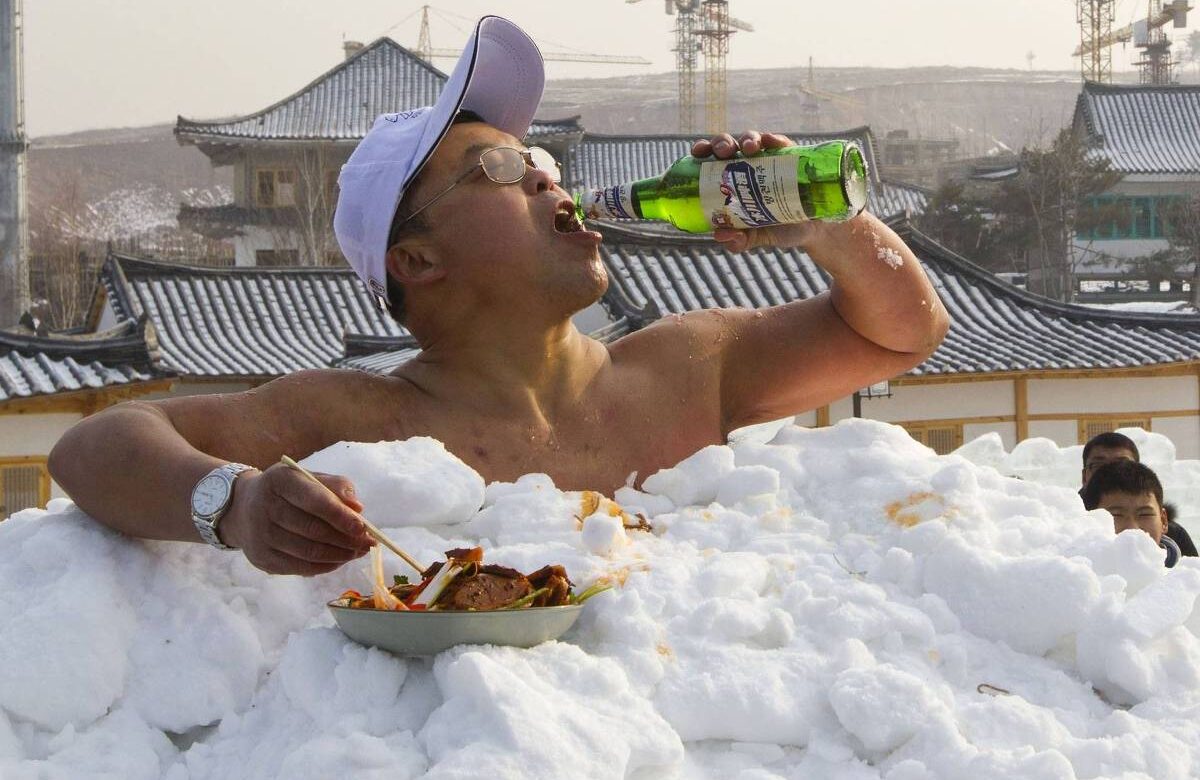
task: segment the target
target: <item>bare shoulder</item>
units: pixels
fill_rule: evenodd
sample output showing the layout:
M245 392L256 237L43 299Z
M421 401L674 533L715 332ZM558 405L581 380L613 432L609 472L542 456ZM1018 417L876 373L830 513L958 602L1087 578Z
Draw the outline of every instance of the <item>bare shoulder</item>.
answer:
M156 404L168 417L176 429L193 445L204 451L219 455L224 452L254 453L253 459L273 463L283 453L302 456L341 440L354 440L370 427L371 410L386 406L396 408L395 395L404 392L409 384L403 379L373 375L353 370L326 369L296 372L243 392L189 396L167 399Z
M643 361L693 363L717 356L725 346L725 338L731 336L731 329L743 313L740 309L707 309L666 316L610 344L610 352L615 360L637 363Z

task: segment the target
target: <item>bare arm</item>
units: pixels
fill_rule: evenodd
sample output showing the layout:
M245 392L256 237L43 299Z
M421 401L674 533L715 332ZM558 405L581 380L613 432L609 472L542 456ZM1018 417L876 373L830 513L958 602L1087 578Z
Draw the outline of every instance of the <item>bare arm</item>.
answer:
M733 252L756 246L802 247L833 278L829 294L757 312L741 310L697 313L686 318L689 327L699 330L701 340L723 345L714 362L719 373L722 426L726 430L813 409L881 379L893 377L920 363L937 349L949 327L949 317L915 256L898 236L874 216L864 213L845 223L806 222L747 231L721 230L714 237ZM741 148L748 153L792 144L786 137L750 132L742 135ZM694 145L693 154L728 157L735 153L730 136L720 136Z
M236 482L232 507L220 523L224 542L243 549L251 562L268 571L309 574L330 570L365 551L367 543L355 510L360 509L347 479L329 476L323 480L344 498L339 502L314 485L275 465L285 452L301 458L326 444L328 426L319 415L331 405L320 403L338 379L329 372L308 372L287 377L245 393L185 397L156 402L128 402L83 420L68 431L55 446L48 459L51 473L80 507L98 521L114 529L141 538L200 542L190 517L190 494L197 481L212 469L228 462L242 462L264 471L243 473Z

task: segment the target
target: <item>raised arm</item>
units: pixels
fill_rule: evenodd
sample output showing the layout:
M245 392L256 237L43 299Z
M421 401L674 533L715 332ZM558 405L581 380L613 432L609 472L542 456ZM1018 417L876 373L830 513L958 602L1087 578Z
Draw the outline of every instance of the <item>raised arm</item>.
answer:
M240 549L258 568L277 573L314 574L329 571L364 552L370 543L355 513L359 508L348 479L327 475L321 479L342 497L341 501L277 463L283 453L301 457L327 444L327 425L318 416L328 403L334 372L304 372L243 393L183 397L155 402L127 402L85 419L66 432L49 455L50 473L84 511L100 522L116 530L141 538L200 542L190 516L190 497L193 487L209 471L228 462L240 462L260 469L241 474L235 483L233 502L219 526L222 541Z
M830 293L761 311L735 310L696 313L684 319L686 327L698 330L697 340L720 345L713 364L719 373L722 427L728 432L738 427L810 410L878 381L904 373L934 352L949 328L949 316L915 256L903 241L876 217L865 212L844 223L809 222L744 231L719 230L714 237L733 252L759 246L800 247L833 278ZM739 138L742 151L751 154L763 148L786 146L792 142L783 136L750 132ZM720 136L694 145L693 154L729 157L735 152L731 136Z

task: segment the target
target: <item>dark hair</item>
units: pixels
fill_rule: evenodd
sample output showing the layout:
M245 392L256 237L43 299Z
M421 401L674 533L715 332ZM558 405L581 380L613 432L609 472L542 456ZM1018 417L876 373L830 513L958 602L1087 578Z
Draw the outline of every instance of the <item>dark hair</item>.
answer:
M1097 508L1103 495L1114 492L1138 495L1149 493L1154 495L1161 507L1163 503L1163 489L1157 476L1149 467L1134 461L1120 460L1107 463L1097 469L1091 479L1080 493L1085 506L1089 510Z
M1113 449L1125 449L1132 452L1134 461L1140 461L1140 455L1136 444L1127 436L1113 432L1105 432L1097 435L1088 441L1084 447L1082 455L1083 465L1086 469L1089 452L1096 446Z
M431 227L421 214L405 222L412 209L409 197L414 189L413 180L398 205L389 228L387 244L389 249L405 236L423 233ZM403 325L406 318L404 291L403 285L393 279L385 268L388 310L394 320ZM456 114L451 125L486 121L473 111L463 109Z

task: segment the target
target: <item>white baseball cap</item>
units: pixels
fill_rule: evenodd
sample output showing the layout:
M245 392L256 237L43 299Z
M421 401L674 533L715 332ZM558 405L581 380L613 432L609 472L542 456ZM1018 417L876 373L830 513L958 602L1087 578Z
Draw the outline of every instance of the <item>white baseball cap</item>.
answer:
M382 308L387 302L387 273L385 265L389 229L401 199L447 133L458 110L470 110L491 125L519 139L527 133L542 96L544 81L543 59L534 41L515 24L496 15L481 18L434 106L380 115L341 169L338 180L340 190L334 220L335 233L342 252Z

